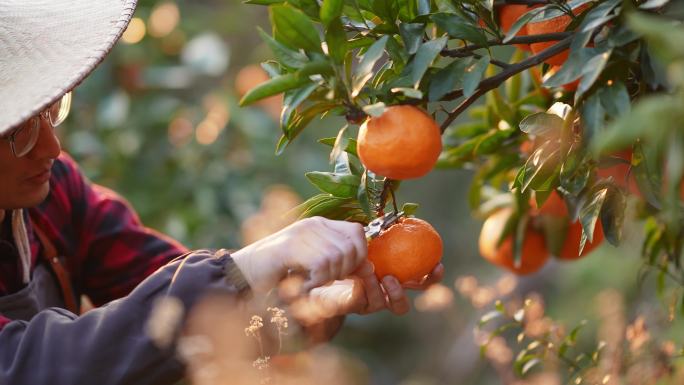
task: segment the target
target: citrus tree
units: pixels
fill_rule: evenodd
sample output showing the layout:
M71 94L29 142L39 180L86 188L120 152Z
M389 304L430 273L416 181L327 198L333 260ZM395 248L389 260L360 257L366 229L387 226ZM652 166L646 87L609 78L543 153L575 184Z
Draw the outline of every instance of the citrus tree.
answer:
M335 137L321 138L320 143L330 146L332 170L311 171L305 175L321 192L300 206L302 217L317 215L365 223L391 212L415 213L417 204L399 204L398 189L403 180L420 178L434 167L473 169L468 202L473 213L486 219L479 239L482 257L517 274L530 274L540 269L551 256L568 261L582 257L604 241L619 245L628 202L635 202L634 216L644 222L643 273L655 272L660 291L673 290L677 303L672 305L684 309L684 270L682 266L684 177L684 34L681 5L658 0L248 0L250 4L268 5L273 32L258 31L273 53L273 59L261 64L271 79L250 90L240 102L244 106L281 93L285 95L280 121L282 135L275 152L280 155L313 120L330 115L344 116L347 122Z

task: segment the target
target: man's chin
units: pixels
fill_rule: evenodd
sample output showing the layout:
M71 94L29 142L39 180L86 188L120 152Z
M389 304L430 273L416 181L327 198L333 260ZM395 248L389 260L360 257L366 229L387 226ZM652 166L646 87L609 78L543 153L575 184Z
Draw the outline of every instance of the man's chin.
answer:
M49 194L50 190L50 183L46 182L38 188L35 189L29 193L25 194L19 207L28 209L29 208L35 207L43 203Z

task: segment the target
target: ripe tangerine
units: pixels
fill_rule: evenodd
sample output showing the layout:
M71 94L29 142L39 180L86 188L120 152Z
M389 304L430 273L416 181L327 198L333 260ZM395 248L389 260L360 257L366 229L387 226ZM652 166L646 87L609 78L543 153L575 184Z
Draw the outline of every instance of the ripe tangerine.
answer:
M516 21L524 14L531 10L531 9L540 7L540 5L529 7L526 5L504 5L500 8L499 15L501 28L504 33L508 32ZM528 35L527 27L525 24L518 32L515 36L523 36ZM531 51L529 44L515 44L516 47L522 50Z
M479 250L481 255L490 262L498 266L503 267L519 275L524 275L533 273L541 269L547 261L549 257L549 252L546 247L543 234L532 227L528 225L525 234L521 251L520 265L516 267L513 250L513 235L508 235L498 247L497 244L508 220L513 212L513 208L504 208L499 210L486 219L481 230L479 241Z
M554 190L539 210L534 208L533 203L533 215L538 216L552 216L558 218L565 218L568 222L566 233L559 251L557 257L562 260L576 260L590 253L604 241L604 235L600 220L596 224L592 242L586 242L581 254L579 252L579 248L582 232L582 225L578 220L569 224L569 212L565 203L561 196Z
M371 240L368 245L368 258L374 264L376 276L380 279L388 275L394 276L402 283L410 281L418 281L431 272L441 259L443 248L442 239L435 229L426 221L415 218L404 218L383 232L377 237Z
M430 172L438 160L442 147L440 129L434 119L417 107L409 105L390 106L380 117L371 117L364 122L360 128L358 136L357 152L361 161L365 167L377 174L396 180L408 179L421 177Z
M527 24L527 33L531 35L536 35L561 32L565 31L572 21L569 15L563 13L562 15L548 19L535 20L536 18ZM545 61L547 63L551 65L561 65L568 59L569 49L567 49L553 56ZM533 54L537 54L558 43L557 41L549 41L529 44ZM573 9L573 14L578 15L590 6L587 2Z

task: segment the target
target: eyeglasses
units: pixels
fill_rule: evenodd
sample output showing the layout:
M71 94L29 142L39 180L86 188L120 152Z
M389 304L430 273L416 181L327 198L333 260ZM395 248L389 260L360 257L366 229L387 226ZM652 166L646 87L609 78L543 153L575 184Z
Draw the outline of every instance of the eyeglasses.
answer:
M29 153L34 147L38 140L40 131L41 119L42 118L49 122L54 129L66 119L69 113L71 105L71 92L64 95L57 101L45 110L25 122L9 136L2 139L9 140L13 153L15 157L22 157Z

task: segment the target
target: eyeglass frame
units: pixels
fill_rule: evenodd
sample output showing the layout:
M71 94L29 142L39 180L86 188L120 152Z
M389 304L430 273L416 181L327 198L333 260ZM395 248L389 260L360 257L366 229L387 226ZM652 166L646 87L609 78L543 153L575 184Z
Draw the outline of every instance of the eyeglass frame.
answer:
M41 118L49 122L52 128L59 126L68 117L70 110L72 97L69 91L45 109L23 123L8 136L0 138L10 142L10 146L15 157L20 158L28 154L36 145L40 132ZM27 129L31 130L30 135L33 139L29 140L28 145L20 152L17 151L16 144L16 136ZM59 104L59 109L56 116L53 120L52 108Z

